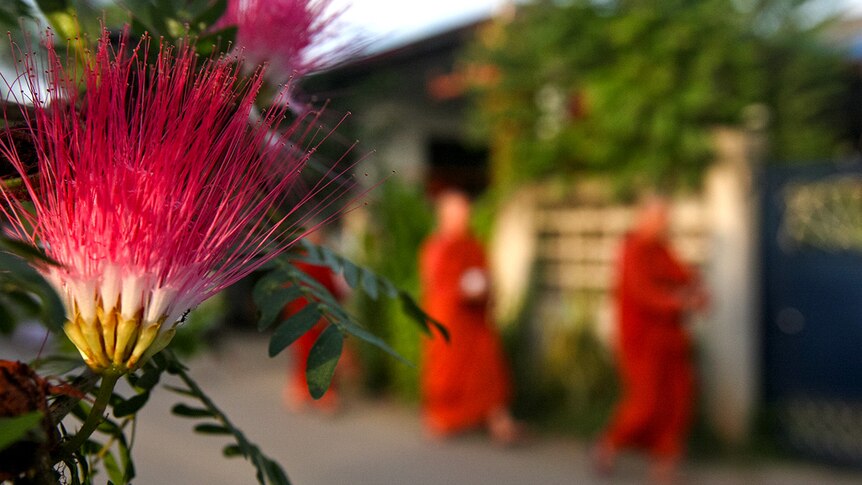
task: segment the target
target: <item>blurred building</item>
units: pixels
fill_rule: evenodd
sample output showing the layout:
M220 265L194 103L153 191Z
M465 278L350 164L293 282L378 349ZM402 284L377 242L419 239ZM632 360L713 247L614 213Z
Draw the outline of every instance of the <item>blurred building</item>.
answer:
M728 443L745 443L761 416L774 417L783 439L801 451L862 465L862 351L862 235L862 168L853 160L840 166L829 162L803 168L774 168L762 161L762 142L756 120L747 128L715 130L716 158L706 176L702 191L677 202L674 211L674 243L684 257L701 268L713 293L713 311L702 321L696 322L703 403L709 425ZM500 321L509 322L527 315L528 331L522 334L532 340L536 366L541 366L543 353L552 352L558 337L586 321L605 343L610 341L614 325L610 291L617 247L633 213L632 207L613 202L602 182L591 181L573 186L531 186L512 196L496 216L492 253ZM422 192L436 185L455 182L477 192L488 185L487 149L469 140L463 72L456 67L458 53L480 24L469 24L359 58L310 78L305 90L358 113L349 123L363 143L377 152L369 169L384 174L394 171Z
M383 176L395 171L399 177L420 187L429 184L457 182L471 191L478 192L487 186L486 147L469 143L466 136L464 87L458 81L454 66L459 52L474 32L478 24L470 24L352 60L320 74L312 76L304 84L303 89L320 99L331 99L336 108L348 109L354 113L347 124L357 130L363 145L375 149L374 162L367 169Z

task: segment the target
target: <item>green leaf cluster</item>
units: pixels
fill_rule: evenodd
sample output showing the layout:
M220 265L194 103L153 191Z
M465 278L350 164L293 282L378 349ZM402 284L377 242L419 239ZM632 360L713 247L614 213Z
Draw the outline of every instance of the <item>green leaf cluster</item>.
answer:
M128 429L135 421L135 414L146 402L149 396L149 390L127 399L115 393L110 397L116 419L106 416L96 429L99 434L90 436L78 450L73 450L72 455L63 457L66 468L71 478L71 483L85 485L97 483L96 477L101 469L108 475L108 483L119 485L131 483L136 474L132 453L132 440L126 434ZM92 410L90 405L81 399L71 411L71 415L83 422L87 419ZM60 426L64 435L68 437L65 427Z
M0 6L0 24L1 24L7 27L16 27L20 19L25 18L29 18L33 16L33 10L29 3L24 0L8 0L1 3Z
M213 29L214 25L227 9L227 0L186 0L182 1L162 0L126 0L124 3L130 12L132 32L136 36L147 32L155 38L165 38L174 43L189 38L195 43L196 51L203 56L207 56L228 50L236 35L236 27Z
M259 279L254 288L253 297L260 311L259 330L266 330L278 321L269 343L269 356L276 356L321 321L327 325L313 345L308 358L306 376L310 393L316 399L322 397L329 387L342 351L345 337L352 336L381 349L404 364L412 365L381 338L368 330L338 302L328 289L293 264L299 261L327 267L335 273L340 274L351 288L375 300L384 297L401 302L405 313L427 333L433 328L448 338L445 328L422 311L408 293L395 287L392 282L364 267L359 266L326 248L303 241L301 251L286 255L274 261L268 272ZM280 317L285 306L296 299L303 299L306 303L302 309L285 319Z
M138 371L125 376L135 393L129 397L124 397L114 391L108 404L112 414L105 417L96 429L98 433L89 437L80 449L72 451L69 456L60 456L65 465L72 484L97 484L96 477L104 469L110 484L129 484L135 477L135 469L131 452L131 445L134 440L134 426L137 414L148 402L151 393L160 382L165 373L177 377L183 385L165 384L161 386L196 402L192 404L181 402L172 407L172 413L181 417L201 421L193 427L197 433L232 437L233 441L225 446L223 452L226 457L243 456L255 467L258 482L263 485L289 485L289 480L279 464L267 456L239 430L206 394L188 373L188 369L168 350L156 355ZM91 406L79 396L69 414L83 422L91 413ZM26 425L29 417L24 417L22 423L12 423L14 431ZM61 429L67 440L71 437L61 424Z
M10 334L18 323L26 319L37 319L45 323L47 327L53 331L60 331L65 320L65 313L61 301L52 287L27 261L43 265L57 264L38 250L19 241L0 236L0 334Z
M38 411L28 413L17 416L0 418L0 452L15 443L28 437L31 433L38 432L44 415Z
M843 67L839 52L821 46L820 27L801 15L805 3L794 0L760 0L752 3L729 0L619 0L610 2L585 0L538 0L523 6L512 21L492 24L479 34L462 61L471 69L495 73L490 79L478 79L475 88L475 133L491 140L493 177L498 186L507 187L546 177L586 173L609 175L622 186L653 185L689 185L698 181L712 155L711 129L718 125L742 125L744 108L758 102L771 110L772 156L783 158L829 157L838 137L836 107L840 106Z
M89 0L34 0L33 5L21 0L12 0L8 5L4 2L0 9L0 23L15 28L21 19L46 19L56 34L59 42L71 41L75 47L86 48L85 39L97 39L101 36L102 28L121 29L128 25L132 39L138 39L146 32L154 39L162 39L174 45L180 42L192 41L199 55L206 56L227 52L236 37L236 27L214 29L213 26L224 13L227 7L227 0L126 0L113 4ZM155 53L159 47L159 41L149 44Z
M95 478L102 469L108 476L108 483L119 485L131 483L136 474L132 453L132 446L137 413L146 405L152 391L158 384L164 372L180 366L178 362L159 355L136 372L126 375L126 379L135 392L131 397L124 397L113 390L113 383L107 385L104 377L101 382L101 386L112 386L108 406L113 416L104 416L96 429L97 434L90 435L79 449L69 450L67 455L59 454L64 463L74 484L89 484L96 483ZM80 395L74 394L63 398L75 402L70 410L70 414L84 423L93 411L92 406ZM87 369L82 377L76 378L72 385L88 393L92 391L89 388L96 380L87 378L95 376ZM75 436L68 433L65 427L61 424L61 429L67 445ZM132 430L131 437L127 436L130 426ZM56 402L52 410L57 407Z

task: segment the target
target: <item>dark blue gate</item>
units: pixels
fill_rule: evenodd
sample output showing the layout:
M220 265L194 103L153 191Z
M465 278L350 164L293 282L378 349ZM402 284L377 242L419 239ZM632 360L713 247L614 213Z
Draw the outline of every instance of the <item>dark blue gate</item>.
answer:
M838 168L824 165L795 168L769 169L764 175L763 210L764 372L765 396L770 409L775 410L782 439L793 448L811 456L862 466L862 168Z

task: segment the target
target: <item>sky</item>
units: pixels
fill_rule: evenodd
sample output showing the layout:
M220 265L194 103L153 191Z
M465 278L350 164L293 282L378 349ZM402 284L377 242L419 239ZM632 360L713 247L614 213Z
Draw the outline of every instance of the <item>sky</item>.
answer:
M370 32L386 34L401 34L458 23L486 15L505 4L509 0L435 0L431 1L409 0L335 0L339 4L350 4L343 18L352 24L365 26ZM862 0L820 0L826 5L839 5L862 16Z
M487 16L509 0L351 0L334 0L339 6L347 3L348 7L342 18L347 23L359 26L376 35L402 37L432 31Z

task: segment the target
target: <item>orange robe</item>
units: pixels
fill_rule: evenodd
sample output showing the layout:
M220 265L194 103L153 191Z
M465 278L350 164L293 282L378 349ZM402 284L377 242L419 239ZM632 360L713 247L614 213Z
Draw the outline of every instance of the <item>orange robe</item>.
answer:
M461 282L465 272L478 270L488 277L484 252L479 242L470 236L452 237L433 235L424 243L420 253L420 268L424 310L447 327L451 335L450 343L439 337L424 340L421 383L423 419L430 431L436 434L445 435L483 425L493 411L509 406L511 394L511 381L498 334L489 321L487 297L471 299L462 292Z
M307 359L315 342L326 326L326 320L322 319L310 330L300 337L290 346L293 354L293 366L289 385L292 386L293 397L299 400L313 401L306 384ZM313 278L335 296L339 296L334 273L328 267L301 262L295 263L296 268ZM308 304L307 298L298 298L287 305L284 312L285 318L295 314ZM337 398L337 391L333 385L318 402L325 407L334 403Z
M618 368L622 386L622 397L606 435L608 442L616 448L634 447L648 450L657 457L674 459L682 454L690 425L694 396L694 374L691 359L690 339L683 322L683 302L680 293L692 285L694 278L692 271L682 264L664 243L643 240L634 235L629 235L624 243L620 261L617 294L619 317Z

